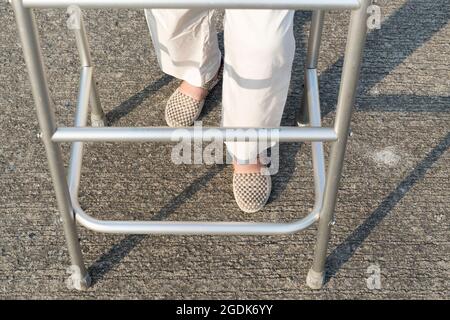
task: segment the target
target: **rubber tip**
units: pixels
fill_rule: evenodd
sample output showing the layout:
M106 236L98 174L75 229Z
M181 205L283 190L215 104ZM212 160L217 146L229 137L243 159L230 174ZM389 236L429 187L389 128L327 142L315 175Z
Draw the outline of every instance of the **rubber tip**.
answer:
M308 123L304 123L297 121L297 126L300 127L306 127L310 125Z
M296 120L297 126L301 127L305 127L310 125L309 120L308 114L307 112L303 112L299 110L296 115ZM302 106L301 110L305 108L307 106L303 107Z
M106 117L104 115L100 117L97 117L93 115L91 115L91 126L94 127L105 127L106 125Z
M84 291L88 289L91 285L91 278L89 274L87 274L84 278L79 280L80 281L74 281L73 284L75 289L80 291Z
M312 289L314 290L318 290L322 288L324 283L325 275L325 273L323 272L317 272L312 269L310 269L307 276L306 281L307 285Z

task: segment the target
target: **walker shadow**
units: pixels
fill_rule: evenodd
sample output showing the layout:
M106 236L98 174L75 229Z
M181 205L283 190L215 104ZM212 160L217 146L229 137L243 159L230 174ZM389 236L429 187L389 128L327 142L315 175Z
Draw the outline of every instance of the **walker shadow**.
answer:
M381 29L369 32L367 38L356 102L357 111L371 109L378 111L449 112L448 106L450 101L450 96L429 96L425 97L413 95L378 95L370 96L370 90L388 75L415 51L432 38L435 33L447 25L450 19L450 2L443 0L438 0L430 3L425 1L409 1L395 12L381 25ZM320 83L330 85L339 83L343 61L343 56L337 62L320 75ZM329 101L337 102L338 89L330 92L320 92ZM414 27L405 27L401 25L406 21L414 21ZM327 108L322 110L323 117L335 109L334 108ZM430 12L430 7L439 8L439 12ZM429 106L430 99L440 102ZM390 45L398 42L401 46ZM428 18L433 13L433 19ZM370 63L371 67L366 67ZM372 66L376 63L376 68Z
M357 110L425 112L450 112L450 96L390 95L369 96L370 89L383 79L417 49L429 40L437 32L447 24L450 19L450 2L443 0L430 3L420 1L412 1L405 4L394 13L381 25L381 29L372 31L368 34L365 48L361 73L355 104ZM303 81L303 69L306 46L298 36L297 43L297 50L293 68L293 77L291 81L291 90L287 100L282 125L291 126L296 126L295 115L299 106L304 86L300 85ZM322 107L321 111L322 117L326 117L330 112L334 111L337 98L343 62L343 56L339 60L319 75L319 82ZM285 189L290 180L295 169L295 163L290 160L295 158L302 144L297 142L290 147L284 144L280 144L280 171L274 178L274 190L270 201L276 200ZM415 22L415 28L404 28L402 33L397 32L400 23L410 20ZM301 20L305 20L304 11L298 16L296 12L296 35L300 33L302 25ZM430 14L429 5L440 8L440 15L434 15L432 19L426 19ZM366 67L367 61L373 65L376 61L376 72ZM388 45L393 42L402 43L401 47ZM325 29L322 38L326 38Z
M426 18L431 14L428 9L431 4L426 2L408 2L394 13L382 24L381 29L370 32L367 38L356 102L356 109L361 110L423 112L450 112L450 97L446 96L388 95L369 96L370 90L417 49L429 40L437 32L447 24L450 19L450 3L440 0L432 4L441 9L439 15L434 15L432 20ZM370 234L392 210L395 206L416 183L422 179L425 174L431 167L450 146L450 132L439 143L398 186L386 197L375 211L371 213L365 221L340 244L335 248L327 258L326 277L324 281L328 282L352 256ZM282 155L280 166L280 175L289 174L278 181L282 183L276 188L277 192L273 197L277 197L285 188L295 169L295 163L289 162L288 159L294 159L298 151L292 150L288 155ZM319 76L319 83L333 87L340 81L343 58L342 56L338 61ZM336 85L336 89L325 93L322 86L321 92L321 102L326 101L328 106L336 104L338 89ZM399 22L408 20L416 23L414 28L404 28L402 33L397 32ZM378 61L376 73L369 73L368 68L364 68L364 61ZM401 37L409 41L396 41L402 44L402 47L386 46L387 43L394 42ZM328 107L321 110L323 118L335 109ZM288 113L293 114L297 106L294 101L294 105L288 104L291 109ZM301 90L296 95L301 95Z
M173 78L168 75L164 75L155 82L147 86L142 90L121 103L121 104L106 114L107 123L112 124L117 122L123 117L127 115L138 107L155 92L156 92L166 85L167 85L171 82Z
M363 64L355 105L358 110L367 110L371 109L379 111L449 112L450 97L444 96L423 97L414 95L369 96L370 89L385 77L417 49L448 23L450 12L450 4L445 0L439 0L434 2L418 1L408 2L391 15L382 25L382 29L370 32L367 38L364 61L377 61L377 73L369 73ZM450 144L450 133L441 141L397 187L385 198L377 209L328 256L326 281L335 276L344 263L348 261L363 242L413 186L417 183L448 148ZM146 236L132 235L126 237L98 259L89 269L95 283L97 282L136 247ZM306 44L297 36L297 48L293 69L295 77L291 82L291 89L286 104L282 125L291 126L296 125L294 116L299 105L302 92L303 70ZM280 147L280 170L273 180L274 188L270 201L276 200L284 190L291 179L296 167L293 161L303 144L297 143L288 147L282 143ZM336 102L343 60L342 58L320 74L321 96L322 105L333 106ZM155 91L170 82L171 76L162 78L122 103L119 107L108 114L110 121L115 122L136 108ZM221 165L196 180L156 215L154 219L164 219L184 202L186 198L198 191L219 172L223 169ZM295 16L295 31L297 35L305 23L310 20L310 13L298 11ZM398 32L398 27L405 21L414 21L414 28L405 28ZM429 7L440 8L438 15L433 10L433 19L426 19L430 14ZM331 107L321 109L323 118L335 109ZM401 47L387 46L392 42L402 43ZM220 102L216 102L206 109L204 114L210 113L211 108ZM334 90L324 92L325 83ZM434 101L434 105L429 105L430 98Z
M148 238L148 235L128 235L96 260L88 269L89 273L92 278L92 284L99 282L104 276L106 274L118 264L138 245L145 239ZM170 201L156 214L150 220L157 221L164 220L179 207L195 194L208 184L212 179L224 169L225 165L216 165L203 175L195 180L179 194Z
M433 165L450 147L450 133L448 133L426 156L392 192L382 201L375 211L372 212L368 218L359 226L340 244L328 255L326 263L326 272L325 283L327 283L353 255L371 233L391 211L416 183L420 181Z
M450 97L446 96L386 95L369 96L370 90L417 49L429 40L437 32L447 24L450 19L450 5L447 1L441 0L433 3L418 1L412 1L407 3L398 10L382 24L381 29L368 34L364 61L377 61L377 72L369 73L367 68L362 68L361 80L356 101L356 109L361 110L392 111L425 112L450 112ZM450 146L450 133L448 133L425 157L406 178L401 181L398 185L365 220L365 221L328 255L326 263L326 273L325 282L329 281L354 254L371 233L415 184L420 181L431 167ZM343 60L342 58L320 77L320 81L338 83ZM415 21L415 28L404 28L401 33L397 31L399 21ZM440 9L439 14L433 15L433 19L426 19L430 15L429 6L434 5ZM408 41L398 41L402 46L386 46L387 43L394 41L400 37ZM331 112L330 108L321 111L324 116ZM381 44L382 48L375 48ZM338 96L334 95L334 102Z

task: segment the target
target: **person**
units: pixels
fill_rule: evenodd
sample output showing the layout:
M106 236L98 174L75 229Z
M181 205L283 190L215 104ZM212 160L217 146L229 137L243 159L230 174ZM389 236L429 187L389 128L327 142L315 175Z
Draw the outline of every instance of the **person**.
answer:
M207 95L223 77L222 98L222 118L221 125L225 127L279 127L288 92L295 49L295 42L293 30L294 10L275 10L265 9L249 10L233 9L225 10L224 21L224 58L219 49L215 23L214 10L194 9L146 9L145 13L159 65L162 71L182 81L180 85L170 97L166 103L165 117L167 124L172 127L182 127L191 126L199 117ZM256 142L226 142L227 150L233 157L233 192L238 206L245 212L251 213L262 209L268 200L271 192L271 176L264 171L264 165L259 158L261 151Z

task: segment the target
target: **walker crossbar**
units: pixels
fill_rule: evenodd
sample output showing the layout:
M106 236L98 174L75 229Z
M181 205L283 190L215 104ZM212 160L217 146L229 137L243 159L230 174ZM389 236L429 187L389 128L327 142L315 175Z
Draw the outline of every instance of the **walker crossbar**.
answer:
M10 0L14 10L30 80L40 126L62 220L73 271L71 278L74 288L81 290L90 286L90 277L84 264L77 232L75 221L94 231L108 233L147 234L184 234L263 235L288 234L303 230L319 220L317 240L313 264L307 275L307 284L314 289L320 289L324 282L326 255L346 145L351 116L359 74L361 59L367 28L366 23L369 0L168 0L162 1L144 0ZM88 42L82 16L74 32L82 65L74 127L56 128L54 108L50 97L35 19L31 8L66 8L74 4L82 8L185 8L272 9L296 9L313 10L305 73L305 87L298 115L298 127L262 128L122 128L104 128L105 118L95 83ZM110 221L93 218L82 209L78 200L84 142L117 141L137 142L148 141L168 142L189 139L197 141L210 141L217 138L226 141L246 141L275 140L282 142L311 141L315 192L315 203L311 212L303 218L289 223L166 221ZM317 70L317 64L325 10L332 9L352 9L334 127L329 129L321 127L320 103ZM66 179L59 142L72 142L68 173ZM323 142L332 142L327 176L325 170ZM91 127L88 126L89 105L91 109Z
M77 141L86 142L119 142L123 141L134 142L154 141L155 142L166 142L183 140L198 141L209 141L213 140L232 141L258 141L265 140L269 141L274 140L281 142L324 141L333 141L337 140L337 136L333 128L293 127L263 128L190 128L146 127L115 127L95 128L87 127L81 128L71 127L69 128L58 128L52 137L52 141L57 142L73 142Z
M200 0L23 0L24 7L29 8L66 8L71 5L76 5L82 8L114 8L143 9L147 8L162 9L182 9L189 8L218 9L297 9L310 10L325 9L329 10L340 9L357 9L361 5L359 0L259 0L214 0L210 1Z

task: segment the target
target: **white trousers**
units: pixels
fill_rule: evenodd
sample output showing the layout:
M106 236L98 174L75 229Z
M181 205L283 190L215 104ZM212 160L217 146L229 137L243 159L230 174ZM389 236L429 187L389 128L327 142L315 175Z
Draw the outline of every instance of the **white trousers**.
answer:
M241 10L225 10L224 27L224 65L222 103L222 127L279 127L288 91L295 48L295 41L293 31L294 10ZM146 9L146 16L159 65L163 72L196 86L201 86L215 76L220 65L221 58L212 10L192 9ZM231 142L226 144L228 151L238 160L245 162L249 160L253 161L262 150L257 143L243 142Z

